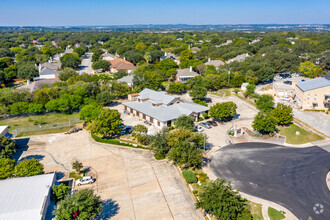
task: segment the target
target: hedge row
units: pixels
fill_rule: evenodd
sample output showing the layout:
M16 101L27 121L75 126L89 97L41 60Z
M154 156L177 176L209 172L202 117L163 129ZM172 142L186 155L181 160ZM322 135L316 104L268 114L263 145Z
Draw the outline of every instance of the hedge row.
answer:
M149 150L151 149L143 146L138 145L136 146L132 145L134 144L127 143L123 143L117 140L113 139L107 139L99 137L96 135L92 133L91 134L92 138L97 142L105 143L108 144L112 144L117 145L130 147L134 148L145 149Z

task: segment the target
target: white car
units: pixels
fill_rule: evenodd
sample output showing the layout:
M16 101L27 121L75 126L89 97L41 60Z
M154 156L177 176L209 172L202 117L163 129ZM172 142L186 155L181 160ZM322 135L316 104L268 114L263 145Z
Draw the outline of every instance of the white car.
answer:
M284 101L290 101L292 99L288 97L282 97L281 100Z
M205 130L200 126L198 124L195 128L195 131L202 132Z
M82 177L81 179L76 180L76 185L80 186L81 185L90 184L94 182L93 178L90 176L84 176L86 177Z

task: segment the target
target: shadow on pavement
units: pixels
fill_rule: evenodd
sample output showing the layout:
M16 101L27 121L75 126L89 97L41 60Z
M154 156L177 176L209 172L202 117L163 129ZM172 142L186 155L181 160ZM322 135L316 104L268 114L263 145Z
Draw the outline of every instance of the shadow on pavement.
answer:
M103 209L102 213L95 219L99 220L103 220L108 219L116 215L117 214L119 209L120 209L119 204L115 201L111 199L109 199L102 202L103 208Z

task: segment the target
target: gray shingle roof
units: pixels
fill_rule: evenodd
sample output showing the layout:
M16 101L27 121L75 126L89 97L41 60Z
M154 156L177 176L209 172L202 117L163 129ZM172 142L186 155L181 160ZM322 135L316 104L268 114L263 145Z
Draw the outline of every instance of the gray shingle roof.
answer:
M193 71L190 71L190 68L185 68L187 69L182 69L177 71L177 75L176 75L177 77L184 76L194 76L194 77L199 75L199 74Z
M323 78L315 78L310 80L298 83L295 85L303 91L308 91L324 87L330 86L330 80Z
M51 69L50 69L47 67L44 68L43 67L39 74L40 76L43 75L51 75L56 74L54 75L59 75L61 71L55 71Z
M212 65L216 67L221 66L219 65L224 65L225 63L223 61L219 60L211 60L207 62L206 61L205 65Z
M53 80L43 79L45 80L40 80L34 81L29 85L24 85L17 88L18 89L27 89L31 92L34 92L39 90L39 88L46 84L50 86L51 85L56 82L59 82L59 80Z
M128 107L136 110L157 120L165 123L166 122L170 120L174 120L181 116L182 115L190 115L193 113L201 113L209 110L209 108L204 106L183 100L182 102L167 106L168 105L154 106L152 102L153 101L148 101L142 102L136 101L125 103L123 104Z
M136 97L139 99L148 99L152 100L152 103L157 104L161 104L161 103L166 105L170 103L172 101L177 98L180 98L177 96L169 95L165 94L167 93L162 91L158 92L147 88L145 89L138 94L140 95Z
M133 80L134 74L130 74L132 75L125 76L119 79L118 78L118 82L124 82L128 84L132 84L133 82Z

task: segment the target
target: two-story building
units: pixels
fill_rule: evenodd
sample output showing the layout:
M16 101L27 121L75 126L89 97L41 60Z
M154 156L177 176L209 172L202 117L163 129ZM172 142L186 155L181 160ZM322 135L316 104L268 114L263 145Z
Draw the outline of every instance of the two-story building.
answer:
M317 78L313 79L298 83L295 86L294 93L295 91L295 98L294 98L298 106L299 107L304 110L305 109L325 110L329 108L330 106L330 80L329 80L325 78Z

